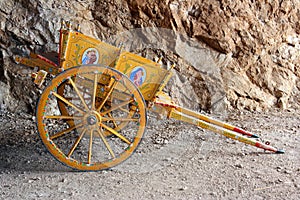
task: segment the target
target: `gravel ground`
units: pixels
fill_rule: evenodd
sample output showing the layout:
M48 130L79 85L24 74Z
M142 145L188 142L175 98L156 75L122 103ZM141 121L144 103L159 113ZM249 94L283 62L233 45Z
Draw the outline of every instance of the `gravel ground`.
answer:
M227 199L300 199L300 115L299 111L293 109L285 111L277 111L265 113L237 112L227 114L226 121L251 131L270 141L272 145L282 148L287 152L283 154L272 154L264 152L260 149L227 139L208 131L173 120L160 120L150 117L146 136L136 153L124 163L109 170L94 172L76 172L56 161L46 150L40 140L35 127L35 119L30 115L1 112L0 117L0 189L0 199L90 199Z

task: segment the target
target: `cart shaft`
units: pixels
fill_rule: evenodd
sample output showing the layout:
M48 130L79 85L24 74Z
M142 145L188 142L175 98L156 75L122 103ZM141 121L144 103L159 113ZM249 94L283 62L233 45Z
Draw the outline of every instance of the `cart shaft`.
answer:
M241 142L250 145L255 146L262 149L276 153L284 153L284 151L276 148L264 143L254 139L259 137L257 135L237 127L227 123L211 118L207 116L191 110L182 107L175 104L168 95L162 92L158 92L154 101L154 104L151 109L153 111L160 114L165 115L169 118L171 118L192 124L200 127L214 132L220 134L224 136Z
M224 136L238 141L243 143L261 148L267 151L270 151L276 153L283 153L283 151L269 145L263 143L252 138L250 138L241 134L240 132L239 132L235 130L240 130L242 129L237 129L233 126L229 124L221 122L222 121L213 120L204 115L198 114L200 113L191 113L195 116L188 115L180 111L183 111L181 110L187 111L183 108L173 108L170 113L169 116L171 118L186 122L214 132L220 134ZM201 115L202 119L198 118L197 114L198 115ZM209 121L211 122L213 123L209 123ZM253 135L248 135L251 136Z
M240 128L224 122L211 118L207 116L181 107L177 107L176 110L181 113L186 115L203 121L217 126L219 127L223 127L224 128L241 134L244 135L254 138L259 138L259 136L248 131L244 130Z

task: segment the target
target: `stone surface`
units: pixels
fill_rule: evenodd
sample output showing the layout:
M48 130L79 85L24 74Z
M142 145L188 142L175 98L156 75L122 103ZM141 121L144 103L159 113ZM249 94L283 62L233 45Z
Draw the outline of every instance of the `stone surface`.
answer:
M161 56L165 65L171 62L176 62L175 74L167 88L171 96L186 107L198 110L223 111L226 107L253 110L263 110L276 107L285 108L299 105L300 101L299 92L300 87L299 56L300 47L299 26L299 15L297 9L300 5L299 1L294 0L280 1L233 1L229 0L211 1L190 1L168 0L157 1L125 0L100 1L84 0L66 0L62 2L51 0L17 0L0 1L0 72L1 108L8 108L14 110L32 111L40 91L35 88L26 74L29 70L16 64L13 59L15 55L26 55L30 50L39 53L57 50L59 38L58 32L61 18L81 24L83 33L107 41L116 36L141 27L140 36L150 44L157 44L150 47L139 45L126 46L126 41L118 40L125 44L125 48L131 51L137 52L150 59ZM155 27L177 33L168 37L153 33Z

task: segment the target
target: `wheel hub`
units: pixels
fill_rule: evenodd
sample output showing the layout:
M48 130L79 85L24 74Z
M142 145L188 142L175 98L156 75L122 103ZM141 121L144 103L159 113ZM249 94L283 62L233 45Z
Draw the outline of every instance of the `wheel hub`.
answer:
M93 111L89 113L85 116L85 118L87 125L91 126L98 125L96 124L101 123L102 119L101 115L99 115L101 114L95 111Z
M87 117L87 121L88 125L92 125L91 126L96 124L98 121L97 117L94 115L89 116Z

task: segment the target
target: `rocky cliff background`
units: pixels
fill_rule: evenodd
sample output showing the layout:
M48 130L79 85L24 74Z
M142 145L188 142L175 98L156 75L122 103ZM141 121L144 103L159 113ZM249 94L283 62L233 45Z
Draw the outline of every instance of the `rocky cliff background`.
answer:
M62 1L46 0L0 0L0 103L1 109L8 109L16 112L20 111L33 112L38 97L41 91L34 86L28 74L31 70L14 63L14 55L26 55L30 50L40 53L58 50L59 32L61 18L81 24L82 32L102 40L106 40L121 33L139 28L152 28L157 27L174 31L178 34L188 37L191 43L186 46L181 46L182 40L172 39L174 49L144 48L136 49L128 48L148 58L163 57L163 63L176 62L175 74L167 88L172 98L185 106L196 110L221 111L227 108L254 110L264 110L277 107L284 109L291 107L298 107L300 103L300 78L299 62L300 40L299 34L300 2L296 0L270 0L262 1L244 0L240 1L224 0L205 1L193 0L189 1L179 0L103 0L99 1L87 0L66 0ZM160 41L163 45L164 39L157 34L150 42ZM196 57L204 62L193 63L193 59L187 61L186 54L191 58ZM196 54L191 52L196 44L202 50Z

